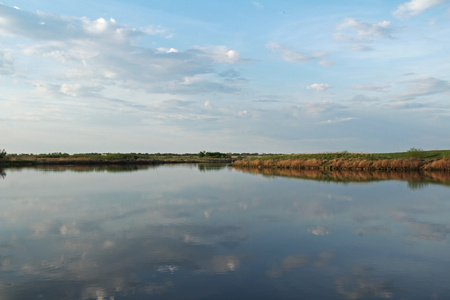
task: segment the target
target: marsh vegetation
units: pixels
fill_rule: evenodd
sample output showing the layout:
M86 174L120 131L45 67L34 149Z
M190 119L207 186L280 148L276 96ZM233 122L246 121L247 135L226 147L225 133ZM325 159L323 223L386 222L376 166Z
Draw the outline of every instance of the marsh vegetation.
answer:
M381 170L385 171L424 170L450 170L450 150L439 150L427 151L417 148L411 148L407 151L391 153L353 153L345 151L339 152L290 154L229 153L201 151L197 153L186 153L182 154L174 153L85 153L71 154L58 152L45 154L7 154L5 150L0 151L0 166L52 165L91 165L114 164L129 164L146 165L172 163L231 163L236 167L261 168L290 169L344 170Z
M80 165L123 164L151 164L174 163L231 162L231 156L218 152L205 152L202 157L197 154L187 153L182 154L170 153L156 153L152 154L146 153L84 153L72 154L57 152L45 154L9 154L4 156L2 164L11 166L30 165L45 165L52 164L56 165L75 164Z
M346 151L333 153L303 154L279 155L264 155L256 157L250 157L238 160L233 162L233 166L239 167L258 168L293 169L339 170L378 170L391 171L414 170L450 170L450 150L443 150L425 151L416 148L412 148L406 152L388 153L350 153Z

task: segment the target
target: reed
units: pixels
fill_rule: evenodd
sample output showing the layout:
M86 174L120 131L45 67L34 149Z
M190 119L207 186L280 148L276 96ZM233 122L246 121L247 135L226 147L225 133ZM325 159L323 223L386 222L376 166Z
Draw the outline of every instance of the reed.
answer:
M337 158L330 160L313 158L297 159L290 158L286 159L267 159L265 160L260 158L258 159L254 159L238 160L232 163L233 166L239 167L262 168L289 169L299 169L306 170L310 169L331 170L381 170L388 171L393 170L400 171L435 170L450 171L450 159L445 158L428 160L424 159L411 158L403 159L399 158L391 159L381 159L375 160L359 158L351 158L347 159L343 158Z

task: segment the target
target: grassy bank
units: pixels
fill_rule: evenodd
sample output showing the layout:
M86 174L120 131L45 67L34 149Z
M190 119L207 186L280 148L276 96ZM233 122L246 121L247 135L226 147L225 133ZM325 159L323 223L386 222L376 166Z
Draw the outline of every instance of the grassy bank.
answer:
M7 154L0 162L0 166L6 167L9 166L23 166L46 165L91 165L114 164L147 164L180 163L227 163L231 162L231 158L225 155L207 156L200 156L197 154L179 154L167 153L163 154L157 153L153 154L143 153L84 153L80 154L54 153L48 154Z
M322 170L377 170L394 171L417 170L433 170L450 171L450 150L445 150L423 151L419 149L411 148L410 151L393 153L352 153L346 152L328 153L306 154L276 155L266 155L250 157L238 160L233 162L233 166L239 167L256 168Z
M144 153L88 153L74 154L60 153L38 154L4 154L0 161L0 167L17 166L52 165L91 165L114 164L140 164L145 165L171 163L232 163L234 167L258 168L318 170L381 170L385 171L424 170L433 170L450 171L450 150L444 150L424 151L420 149L412 148L406 152L386 153L355 153L345 152L302 154L265 154L261 155L257 153L232 153L208 152L202 151L197 154L187 153L183 154L165 153L156 153L152 154Z

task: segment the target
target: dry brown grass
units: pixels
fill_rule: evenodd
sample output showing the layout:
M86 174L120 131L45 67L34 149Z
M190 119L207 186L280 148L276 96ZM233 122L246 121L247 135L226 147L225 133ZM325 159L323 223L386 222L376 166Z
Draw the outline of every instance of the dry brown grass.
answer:
M444 158L445 159L441 159L433 160L427 163L423 166L423 169L428 170L450 170L450 159Z
M338 170L395 170L399 171L414 170L441 170L446 171L450 170L450 159L446 158L442 159L437 159L423 160L414 158L408 159L388 159L370 160L354 158L352 159L337 158L332 160L314 159L288 159L276 160L272 159L266 160L262 160L258 159L254 160L243 160L234 162L232 166L242 166L262 168L293 169L307 169Z

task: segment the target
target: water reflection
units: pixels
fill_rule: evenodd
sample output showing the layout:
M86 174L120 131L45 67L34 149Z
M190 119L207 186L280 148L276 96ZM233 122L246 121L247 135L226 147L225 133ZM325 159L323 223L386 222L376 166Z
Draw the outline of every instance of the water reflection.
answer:
M105 169L55 169L8 169L0 188L0 299L228 299L232 298L263 299L430 299L434 296L444 299L448 292L450 261L447 236L450 232L450 206L447 186L429 185L419 189L411 189L397 180L369 181L363 185L330 184L328 180L294 180L278 176L272 179L252 175L222 166L172 165L121 172L110 172ZM327 174L320 175L308 173L313 178L340 176Z
M408 185L411 189L422 189L430 183L436 183L450 186L450 172L440 171L406 172L367 171L361 170L337 170L333 171L323 170L309 170L287 169L256 168L234 167L236 170L256 174L260 174L264 176L273 177L279 176L313 180L327 182L350 183L366 183L378 181L393 180L398 180L407 181Z
M198 164L198 167L199 171L217 171L225 169L228 167L228 164L210 164L204 163L206 164Z
M335 281L337 293L344 296L347 299L362 299L366 298L385 299L389 299L394 298L395 292L394 294L395 288L393 279L379 279L375 277L375 271L373 267L357 266L352 269L350 276L340 277Z
M115 164L108 164L106 165L41 165L29 167L14 167L8 168L9 170L20 171L37 170L45 172L107 172L111 173L122 172L133 172L141 170L155 169L163 165L149 165L121 164L123 165Z

